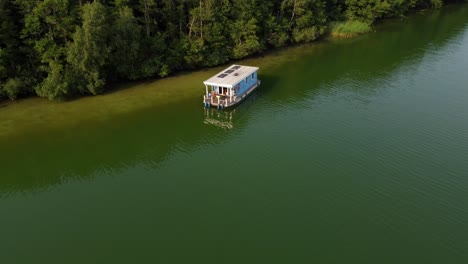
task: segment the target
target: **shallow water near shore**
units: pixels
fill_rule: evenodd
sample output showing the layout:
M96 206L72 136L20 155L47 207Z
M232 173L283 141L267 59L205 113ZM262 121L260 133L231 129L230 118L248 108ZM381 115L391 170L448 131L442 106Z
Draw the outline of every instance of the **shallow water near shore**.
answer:
M0 256L3 263L124 263L143 262L178 263L467 263L468 254L468 5L452 5L437 11L425 11L406 18L391 20L379 25L376 32L349 40L324 40L316 43L283 49L235 63L260 66L261 88L233 111L205 110L202 105L203 81L224 67L218 67L159 80L129 84L114 93L61 103L35 98L18 101L0 108Z

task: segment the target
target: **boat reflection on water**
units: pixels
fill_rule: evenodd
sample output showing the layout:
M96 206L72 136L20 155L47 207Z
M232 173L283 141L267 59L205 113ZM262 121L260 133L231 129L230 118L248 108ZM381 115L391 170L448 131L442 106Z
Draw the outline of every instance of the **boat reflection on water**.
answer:
M231 129L234 127L233 124L233 116L235 115L236 109L234 109L230 111L220 111L216 109L212 108L205 108L204 111L205 116L204 123L207 124L216 126L225 129Z
M256 111L251 109L254 107L258 107L259 100L261 97L261 92L260 90L250 95L243 102L243 103L232 108L221 110L212 107L204 108L204 123L210 125L216 126L220 128L227 129L233 129L234 127L238 128L245 125L251 115L248 114Z

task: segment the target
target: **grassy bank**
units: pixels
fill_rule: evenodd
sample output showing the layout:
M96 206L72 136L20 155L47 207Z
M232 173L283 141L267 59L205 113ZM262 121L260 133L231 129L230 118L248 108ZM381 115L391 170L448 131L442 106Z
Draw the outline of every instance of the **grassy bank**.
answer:
M330 24L330 35L334 37L341 38L349 38L357 36L372 31L372 27L371 27L370 23L354 20L356 21L350 21L334 22Z

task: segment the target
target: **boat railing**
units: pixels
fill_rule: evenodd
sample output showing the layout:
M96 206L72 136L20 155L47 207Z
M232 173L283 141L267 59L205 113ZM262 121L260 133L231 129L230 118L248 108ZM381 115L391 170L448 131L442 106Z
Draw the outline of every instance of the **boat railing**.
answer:
M224 104L222 105L226 106L230 105L236 102L238 98L237 95L232 96L228 96L220 94L218 94L215 96L203 95L203 102L211 102L211 104L216 103L215 105L219 105ZM240 98L243 98L242 94Z

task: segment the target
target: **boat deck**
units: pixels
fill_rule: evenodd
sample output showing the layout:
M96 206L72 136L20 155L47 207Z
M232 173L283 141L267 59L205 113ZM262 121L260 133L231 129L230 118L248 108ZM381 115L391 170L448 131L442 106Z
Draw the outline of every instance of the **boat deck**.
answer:
M256 89L260 84L260 80L258 80L257 83L250 88L244 93L242 95L230 97L231 96L221 95L210 96L208 97L204 96L204 103L210 103L210 105L216 107L221 106L225 108L231 107L236 105L242 101Z

